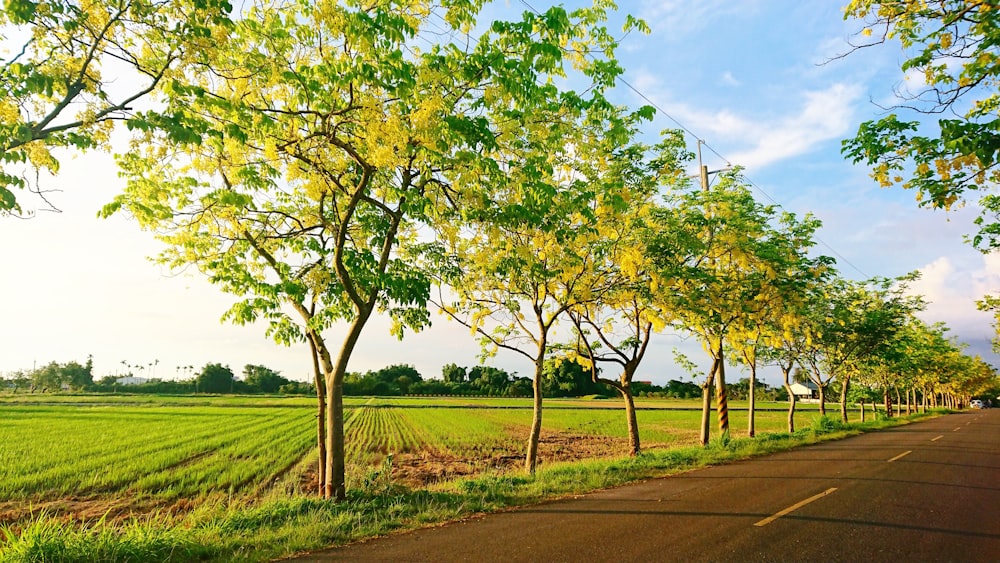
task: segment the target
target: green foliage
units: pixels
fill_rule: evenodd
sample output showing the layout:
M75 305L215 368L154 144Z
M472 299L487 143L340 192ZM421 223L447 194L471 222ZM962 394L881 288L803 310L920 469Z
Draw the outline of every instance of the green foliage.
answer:
M60 391L63 387L74 390L82 390L93 386L92 361L88 356L87 364L82 365L75 361L62 364L52 362L32 372L30 376L32 389L42 391Z
M25 168L56 173L60 169L54 150L64 148L83 150L107 147L115 122L132 118L142 125L143 119L132 116L133 104L160 88L166 74L184 65L199 62L223 44L232 6L227 0L181 0L161 3L138 1L117 2L103 1L83 3L60 0L9 0L0 14L6 40L23 41L22 45L8 44L9 52L18 54L0 61L0 214L23 211L15 190L30 187L22 172ZM129 80L120 80L109 71L116 66L127 68Z
M246 364L243 370L244 382L251 391L257 391L265 393L275 393L280 392L281 388L289 386L292 382L286 378L280 375L280 373L264 366L258 365Z
M217 363L210 363L205 365L196 378L197 388L200 393L231 393L234 389L234 375L230 368Z
M466 369L453 363L443 365L442 370L442 376L444 381L452 383L461 383L466 381L467 374L466 373Z
M827 433L844 429L845 425L837 418L827 415L817 417L813 420L810 429L817 434Z
M592 381L590 371L578 362L566 360L553 359L545 363L543 387L546 395L550 397L558 397L579 396L604 392L607 388Z
M948 209L968 199L973 191L983 193L980 200L982 211L977 221L979 232L972 237L972 244L985 252L1000 245L1000 225L996 221L1000 200L990 191L1000 178L1000 91L997 87L1000 74L1000 58L996 52L1000 43L1000 13L989 3L967 0L929 3L853 0L845 11L846 16L863 19L868 26L864 34L874 38L865 47L895 39L900 42L904 53L901 71L919 74L926 85L920 91L902 94L898 110L918 114L949 114L954 117L939 118L935 124L903 120L895 113L862 124L856 136L844 142L843 153L854 162L863 162L872 168L874 178L884 187L896 185L915 190L920 205Z

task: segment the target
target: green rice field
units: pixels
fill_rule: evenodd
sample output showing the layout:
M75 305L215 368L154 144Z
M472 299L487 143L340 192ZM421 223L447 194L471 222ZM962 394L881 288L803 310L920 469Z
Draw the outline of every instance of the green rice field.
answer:
M21 396L0 397L0 516L19 512L11 507L70 499L100 504L127 498L130 511L219 496L252 498L279 489L292 493L308 488L315 463L316 414L314 401L308 398L95 396ZM531 417L530 400L520 399L422 398L352 398L345 402L349 486L391 459L392 478L409 485L427 485L458 477L519 467ZM540 458L542 463L608 457L624 454L627 444L626 423L619 401L547 400L544 414ZM692 401L640 400L638 418L645 449L694 444L700 413ZM770 404L756 414L757 433L784 431L784 405ZM730 416L733 436L746 435L746 412L736 403ZM815 410L799 410L798 424L807 425L819 415Z

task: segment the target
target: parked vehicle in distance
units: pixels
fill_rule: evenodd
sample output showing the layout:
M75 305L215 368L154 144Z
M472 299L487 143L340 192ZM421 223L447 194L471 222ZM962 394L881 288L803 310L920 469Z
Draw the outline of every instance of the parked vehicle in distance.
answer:
M976 409L981 409L985 407L984 402L978 399L974 399L970 401L970 407Z

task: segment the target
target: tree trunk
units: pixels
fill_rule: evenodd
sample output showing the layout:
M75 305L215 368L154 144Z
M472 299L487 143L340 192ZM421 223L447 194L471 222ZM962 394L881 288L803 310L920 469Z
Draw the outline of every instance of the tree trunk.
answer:
M826 400L825 393L826 385L819 383L817 385L819 398L820 412L821 416L826 416L826 411L825 404Z
M624 385L618 390L622 395L625 406L629 439L629 455L633 457L640 453L640 439L634 402L630 386Z
M370 312L360 314L352 321L337 358L336 365L332 365L329 352L318 337L317 340L320 356L327 371L326 377L327 391L326 471L327 481L324 497L339 500L346 500L345 453L345 437L343 397L343 382L347 369L348 361L356 345L362 330L370 316Z
M782 364L780 365L783 375L783 384L788 394L789 400L789 407L787 417L787 422L788 432L791 433L795 432L794 418L796 399L791 387L791 379L790 375L794 362L791 362L786 365Z
M345 458L345 439L343 397L343 385L342 378L327 377L327 398L328 396L326 419L327 426L326 433L327 445L326 468L327 481L323 497L343 501L346 497Z
M726 436L729 432L728 403L728 399L725 378L725 371L724 354L722 341L721 338L717 351L717 385L717 417L720 436Z
M701 427L700 428L700 444L703 446L707 445L710 438L710 426L711 396L712 386L706 383L703 387Z
M846 423L848 422L847 407L848 394L850 378L845 376L842 380L840 398L840 411L842 422Z
M702 387L703 392L702 411L700 434L700 444L703 446L707 445L710 437L710 422L711 400L711 393L718 364L717 358L713 363L710 373L705 383Z
M861 422L864 423L865 421L865 402L863 398L859 401L860 406Z
M902 399L901 394L898 387L893 388L895 392L896 406L896 416L902 416Z
M885 411L886 417L893 417L893 412L890 395L887 388L883 390L883 400Z
M754 362L750 366L750 376L748 414L748 433L749 437L755 437L755 397L756 375L756 366Z
M787 425L789 433L795 433L795 428L794 418L796 403L797 399L793 393L790 385L786 380L784 386L789 395L789 407L787 417Z
M535 372L533 380L533 412L532 421L527 444L525 462L525 471L530 475L534 475L537 464L537 453L540 435L540 431L542 422L542 382L544 362L544 354L546 346L544 337L539 345L539 350L535 362Z
M318 496L323 496L327 484L326 461L326 427L325 423L326 401L325 385L323 380L323 376L320 366L319 354L313 336L310 332L307 337L312 355L314 371L314 382L317 398L317 446L318 450L317 475L318 484L317 489Z

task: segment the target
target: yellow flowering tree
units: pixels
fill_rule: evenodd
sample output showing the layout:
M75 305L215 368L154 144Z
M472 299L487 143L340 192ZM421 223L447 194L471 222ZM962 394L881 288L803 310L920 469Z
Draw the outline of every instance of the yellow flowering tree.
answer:
M0 214L24 212L14 189L30 189L44 197L45 188L30 183L27 171L57 173L60 165L53 151L65 147L76 149L107 148L114 123L135 118L134 106L188 65L204 63L218 47L225 45L232 7L227 0L177 0L166 2L143 0L91 0L80 2L64 0L8 0L0 14L0 36L11 50L0 58Z
M948 209L964 201L972 191L981 193L980 204L983 210L977 221L980 231L971 238L976 247L987 250L998 247L1000 198L995 191L1000 174L1000 11L993 2L978 0L914 1L852 0L845 9L845 16L866 22L857 48L866 48L897 40L903 50L902 71L918 75L914 82L924 84L917 91L900 93L900 104L896 111L883 118L862 123L855 137L844 142L844 153L855 162L863 162L871 167L874 178L884 187L898 185L915 191L919 205ZM929 115L942 115L934 125L921 126ZM904 113L918 117L908 121L899 117Z
M659 212L655 232L648 248L657 281L657 298L676 326L696 336L712 359L712 367L703 385L702 444L708 443L710 396L713 383L716 389L719 432L728 433L728 402L725 379L725 347L727 343L741 349L746 347L748 333L753 331L754 319L767 317L772 296L793 279L790 274L812 242L811 234L819 224L814 220L798 221L791 215L779 216L775 207L758 204L736 171L723 176L716 185L707 190L697 188L673 194L668 207Z
M609 2L569 13L558 7L511 22L495 22L475 41L471 35L482 1L384 0L369 2L327 0L296 3L259 3L246 9L232 29L228 42L208 63L170 81L165 88L164 107L144 113L133 125L136 136L133 150L118 159L129 186L104 212L125 209L169 245L160 258L171 266L195 265L226 291L241 297L225 317L237 324L266 319L270 335L282 344L306 338L315 348L326 390L324 497L346 497L343 384L351 356L370 318L378 313L391 316L393 334L426 326L433 265L446 245L460 235L466 219L489 211L494 192L510 185L509 158L549 128L530 119L541 111L556 115L588 100L552 86L556 77L567 76L573 67L596 80L614 79L613 58L596 63L580 54L612 39L601 27ZM345 323L348 329L338 349L330 349L323 332L335 323ZM428 235L437 232L444 242L437 243Z
M632 145L612 154L612 158L596 162L603 168L587 171L591 185L601 187L594 204L595 231L593 239L575 239L581 246L575 253L594 257L571 289L578 295L577 304L567 311L576 330L575 343L567 344L572 357L589 368L592 380L610 386L620 394L624 403L629 439L629 455L639 455L640 439L631 384L643 359L652 336L666 326L670 315L654 297L657 287L645 245L655 224L652 211L656 205L655 198L661 188L686 183L683 165L693 156L686 150L680 131L668 131L656 146ZM617 370L613 377L601 376L602 368Z

